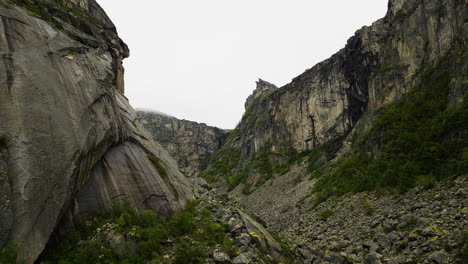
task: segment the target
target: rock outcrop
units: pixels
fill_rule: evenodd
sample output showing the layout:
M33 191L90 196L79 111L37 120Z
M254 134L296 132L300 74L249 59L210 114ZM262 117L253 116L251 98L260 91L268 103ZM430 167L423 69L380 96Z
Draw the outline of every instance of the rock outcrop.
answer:
M0 218L0 247L9 239L18 245L19 258L31 264L42 251L55 229L59 231L60 223L73 222L76 216L104 209L119 201L128 201L138 209L150 209L167 216L182 209L187 198L194 197L185 177L179 171L176 163L160 145L154 142L138 122L135 114L124 95L122 60L129 55L128 48L117 35L114 25L94 0L55 1L51 0L0 0L0 135L2 139L0 163L0 195L1 199Z
M229 191L230 198L244 208L263 219L268 227L290 239L299 263L462 263L461 249L468 243L461 233L466 227L466 184L468 140L468 81L466 75L468 70L466 42L468 31L466 1L406 0L389 0L387 16L357 31L342 50L293 79L291 83L277 89L267 82L259 81L256 89L246 102L246 110L239 125L232 132L203 175L207 180Z
M266 98L270 96L273 92L277 90L278 88L276 85L272 84L261 79L259 79L256 83L256 88L252 94L246 100L245 105L244 105L246 110L252 105L254 101L264 97Z
M350 134L359 122L362 127L372 121L372 114L381 107L400 99L410 92L429 65L436 65L451 52L457 51L465 53L467 31L466 20L466 5L463 1L453 0L444 1L390 0L387 15L371 25L361 28L348 41L345 47L330 58L320 63L293 79L291 83L277 89L261 80L254 93L246 102L247 109L241 122L233 134L238 135L226 146L239 150L243 159L248 159L264 148L281 153L311 149L323 143L342 139ZM450 101L459 105L467 88L463 75L467 63L452 65L451 97ZM265 96L258 96L257 90L264 90L263 87L269 91Z
M181 169L186 175L191 176L195 175L206 169L212 156L224 143L228 135L227 131L201 123L178 119L173 117L158 113L145 111L138 111L137 114L140 121L143 125L151 134L154 140L161 144L177 161Z

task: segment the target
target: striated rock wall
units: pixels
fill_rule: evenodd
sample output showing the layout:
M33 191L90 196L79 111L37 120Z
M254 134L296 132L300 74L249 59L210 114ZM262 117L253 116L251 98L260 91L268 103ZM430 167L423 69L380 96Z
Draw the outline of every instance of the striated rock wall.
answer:
M282 153L312 149L322 143L343 139L361 122L360 129L365 128L378 109L403 97L412 89L420 76L429 65L435 65L450 52L458 51L465 53L467 30L466 2L457 0L438 1L398 0L390 0L388 12L385 17L368 26L362 28L350 39L345 47L330 58L318 64L292 80L292 82L263 96L258 96L256 91L248 100L248 107L241 122L225 147L239 150L242 160L247 160L266 147L269 151ZM464 75L466 63L452 65L451 98L448 99L455 104L459 104L467 87Z
M77 215L107 208L115 202L127 200L139 209L151 209L163 215L170 215L181 210L187 198L193 197L190 185L178 169L176 163L160 145L154 142L136 120L136 115L124 95L122 60L129 55L128 48L117 35L114 25L95 1L9 0L0 0L0 136L5 138L7 152L3 150L0 159L0 196L2 200L0 212L0 247L8 240L12 240L19 247L19 258L32 263L42 251L54 231L60 229L59 223L73 221Z
M193 121L182 120L162 114L152 112L138 111L137 114L140 121L143 125L151 134L154 140L160 143L177 161L180 167L186 175L193 176L206 169L212 156L224 143L228 135L227 131L201 123L191 122Z

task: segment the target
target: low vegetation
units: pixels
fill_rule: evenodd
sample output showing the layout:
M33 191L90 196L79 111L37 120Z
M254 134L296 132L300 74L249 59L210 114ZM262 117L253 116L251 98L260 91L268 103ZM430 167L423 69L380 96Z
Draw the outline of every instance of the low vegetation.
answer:
M468 263L468 229L467 229L463 231L461 236L462 238L462 243L463 245L461 249L460 250L460 254L459 252L460 257L463 261L463 263Z
M451 79L451 74L445 70L428 69L423 75L420 82L416 87L405 99L382 109L369 134L358 140L358 146L363 147L373 136L380 139L382 146L380 152L374 158L363 151L358 151L354 154L344 157L332 168L320 177L312 190L316 195L316 204L334 196L340 196L344 194L365 191L388 189L404 192L417 185L424 184L430 186L436 181L446 179L452 176L466 173L468 169L468 149L465 142L461 143L449 133L459 130L465 130L468 123L468 94L465 94L463 106L455 107L448 107L448 100L449 86Z
M227 181L230 178L242 178L237 176L237 177L233 175L233 170L239 165L240 159L240 151L236 150L237 149L227 147L223 147L215 153L211 161L209 169L201 173L199 176L205 179L210 182L215 182L221 179L219 178L224 176ZM235 180L240 181L241 180Z
M214 247L220 248L229 255L234 256L238 253L233 249L233 241L227 234L230 229L226 223L212 221L210 208L196 209L199 202L195 201L190 203L185 211L174 216L169 220L158 216L151 211L136 212L129 204L115 206L111 212L98 214L90 220L80 224L75 228L69 228L65 239L55 248L48 249L41 258L42 263L58 263L63 264L80 263L145 263L152 261L151 263L205 263L205 259L212 251ZM109 238L117 238L122 239L119 246L109 246Z
M310 151L298 152L292 151L286 154L277 153L270 151L270 145L266 144L261 150L256 153L251 160L246 160L244 164L241 164L241 158L240 151L232 148L224 147L217 152L212 159L210 168L199 175L210 182L217 182L221 180L225 181L229 190L233 189L238 185L242 183L246 185L242 192L248 194L251 186L259 187L276 175L283 175L289 171L294 164L300 164L306 157L310 160L319 159L315 156L319 151ZM257 173L262 176L254 183L247 183L249 176L253 173ZM270 160L274 158L280 162L276 165ZM239 172L235 173L236 169Z
M325 209L325 210L320 211L317 215L318 218L324 221L326 221L333 215L333 211L329 209Z
M22 264L25 262L16 262L17 255L17 251L16 247L13 243L9 242L6 246L0 249L0 263L3 264Z
M164 179L167 184L169 184L176 198L180 197L179 196L179 194L177 190L171 181L168 176L168 174L164 166L163 167L163 162L158 158L152 155L149 155L148 158L157 171L160 176Z
M62 0L56 0L54 5L43 2L27 0L9 0L7 1L22 8L31 14L39 18L58 30L61 30L71 38L79 41L80 37L70 31L69 27L63 23L67 23L75 27L81 27L81 30L100 39L105 39L105 37L98 29L101 23L95 18L90 15L82 8L70 1Z
M167 172L163 165L162 166L162 161L156 157L152 155L149 155L148 158L151 162L155 168L161 176L161 177L166 178L168 177Z

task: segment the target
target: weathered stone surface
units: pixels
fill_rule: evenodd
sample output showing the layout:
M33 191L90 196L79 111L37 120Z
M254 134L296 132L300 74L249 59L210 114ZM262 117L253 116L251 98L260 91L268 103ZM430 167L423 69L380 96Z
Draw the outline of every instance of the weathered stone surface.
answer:
M8 177L8 170L7 161L8 159L7 154L7 150L4 145L3 139L0 134L0 246L6 243L13 224L13 215L11 205L11 188L10 181Z
M245 108L246 110L252 105L254 101L259 99L260 98L265 98L269 97L272 93L278 89L277 85L272 84L261 79L259 79L256 83L256 88L252 94L246 100L245 104Z
M192 197L188 182L178 170L175 161L158 145L153 143L150 136L140 127L132 110L124 96L122 59L129 55L127 47L117 35L113 24L94 0L59 3L51 0L29 1L19 1L24 7L16 6L5 0L0 0L0 123L0 134L7 137L8 157L1 162L8 167L6 186L2 173L0 185L0 197L9 203L5 210L0 208L0 243L10 240L19 245L19 257L31 264L44 248L52 233L64 215L68 216L106 207L116 201L129 200L140 209L152 209L162 214L170 214L181 209L186 199ZM148 155L152 155L160 160L167 172L166 177L157 172L148 160ZM34 15L28 12L36 7Z
M292 80L292 82L278 89L270 88L265 96L259 96L258 87L247 101L249 106L241 122L234 132L236 136L225 146L240 151L243 160L248 160L265 148L273 152L286 153L292 150L298 151L307 150L326 142L338 141L339 146L344 138L356 131L361 134L371 122L376 110L403 97L415 87L415 83L428 65L436 65L440 59L451 52L464 52L464 42L467 34L466 25L466 5L460 1L452 0L441 2L436 0L424 1L415 1L391 0L385 17L357 31L344 48L328 59L318 64ZM453 65L450 101L454 104L460 104L462 96L468 87L463 73L467 70L466 62L458 62ZM239 166L246 165L241 162Z
M297 260L301 263L312 263L316 260L324 261L326 253L330 257L345 254L347 259L352 262L380 263L379 261L388 259L390 263L406 263L410 262L431 263L438 261L442 263L459 263L459 251L463 246L461 235L468 224L468 200L456 194L466 192L468 188L466 175L463 175L449 183L439 183L430 189L418 187L398 196L380 195L374 192L368 193L349 194L337 200L329 200L315 207L311 202L311 197L303 199L304 195L292 186L285 185L280 178L274 180L270 186L265 185L240 201L240 205L256 214L265 222L269 229L276 231L292 243ZM296 199L292 199L278 189L278 184L286 189L291 189ZM317 217L325 210L331 210L332 214L326 221ZM274 193L274 196L266 196L267 193ZM369 214L368 208L372 208L373 213ZM275 201L280 201L276 207Z
M151 134L155 141L161 144L177 161L179 166L186 175L193 176L206 169L213 154L223 145L228 134L226 131L215 127L207 126L206 124L183 120L155 112L137 111L138 117L144 126Z
M245 213L239 210L239 214L250 236L260 244L262 248L267 248L270 255L277 259L282 259L282 251L281 247L278 243L267 230L256 221L249 216Z
M149 134L140 123L136 122L136 114L127 101L122 95L118 95L118 103L128 126L133 126L133 134L127 141L114 147L111 147L91 171L88 182L82 186L76 197L73 213L99 211L111 207L112 203L130 201L134 207L140 210L151 209L167 217L181 210L185 204L186 198L194 198L190 184L180 172L174 159L157 143L152 140ZM154 159L158 160L158 165L153 164Z
M213 258L215 262L215 263L220 264L226 264L231 263L231 261L228 255L225 253L218 250L215 250L213 253Z

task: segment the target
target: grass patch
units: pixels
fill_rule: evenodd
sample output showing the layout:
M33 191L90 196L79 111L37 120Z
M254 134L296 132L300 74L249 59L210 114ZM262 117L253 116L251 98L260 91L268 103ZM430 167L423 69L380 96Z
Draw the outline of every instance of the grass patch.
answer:
M408 15L406 11L403 10L403 8L399 10L398 10L394 16L393 21L397 22L402 20Z
M168 175L166 169L163 167L162 162L161 160L156 157L152 155L151 154L148 158L156 169L161 176L166 179L168 178Z
M102 22L97 19L84 9L70 1L62 0L56 0L55 2L49 3L27 0L7 0L12 4L21 7L32 15L39 18L58 30L62 31L72 39L80 42L84 41L81 37L75 34L64 25L64 23L77 29L82 32L105 42L107 38L102 31Z
M463 262L464 263L468 263L468 229L466 230L464 230L461 235L462 240L461 247L459 255Z
M233 177L233 170L238 167L240 159L240 151L233 148L223 147L216 152L213 156L210 163L210 167L198 176L205 179L209 182L215 182L219 181L222 176L226 179L229 177Z
M18 262L16 261L17 255L17 248L12 242L8 242L5 247L1 248L0 249L0 263L5 264L23 264L26 262Z
M395 68L391 66L391 65L386 62L382 62L384 63L380 64L379 68L378 68L372 73L372 77L375 77L379 75L383 75L393 70Z
M63 29L63 25L52 16L47 7L40 4L35 1L21 0L7 0L11 3L20 7L24 9L31 14L41 19L57 29L61 30Z
M329 209L327 209L320 211L317 215L317 217L323 221L327 221L333 214L333 211Z
M262 150L255 154L254 158L241 168L240 159L241 161L240 151L232 148L223 147L215 153L211 161L211 167L198 175L210 182L216 182L223 178L227 184L228 190L232 190L241 183L246 183L251 171L256 171L262 174L262 179L256 183L257 187L273 177L274 173L274 169L270 162L269 157L272 153L268 151L268 147L263 148ZM236 169L241 170L235 174Z
M367 203L366 202L363 206L364 211L364 215L368 216L372 216L374 214L374 210L372 206Z

